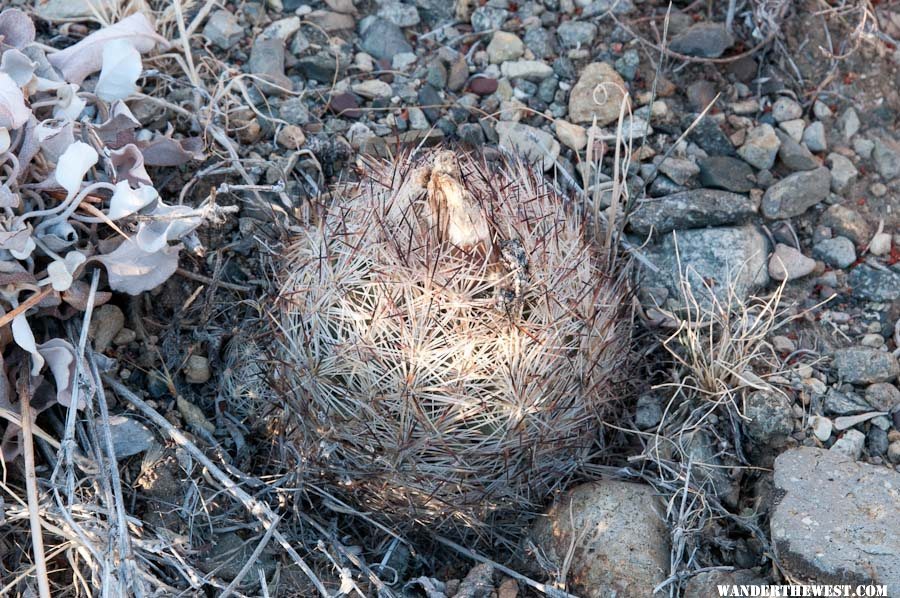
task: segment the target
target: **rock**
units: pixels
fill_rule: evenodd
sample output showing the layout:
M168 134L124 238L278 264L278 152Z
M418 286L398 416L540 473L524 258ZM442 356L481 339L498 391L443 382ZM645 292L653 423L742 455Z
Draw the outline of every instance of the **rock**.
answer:
M285 100L279 107L279 117L290 124L299 125L304 125L310 123L310 112L303 98L301 97L293 97Z
M510 13L506 10L489 6L481 6L473 12L471 19L471 24L475 32L494 30L499 30L508 17Z
M823 122L815 121L805 128L802 139L810 151L817 152L823 152L827 150L827 144Z
M776 183L767 189L762 202L762 212L765 217L772 220L789 218L800 215L809 208L825 199L830 191L830 173L827 168L821 167L814 170L794 173Z
M556 38L552 32L545 28L541 27L534 27L527 30L524 36L524 43L538 59L544 59L556 54L557 50Z
M296 125L286 125L280 130L276 136L276 142L281 146L288 149L294 150L298 149L304 145L306 141L306 137L302 128Z
M285 57L284 42L276 38L266 38L258 37L254 40L248 64L249 72L272 84L262 86L264 93L282 93L278 88L290 91L293 87L293 83L284 73Z
M812 430L814 435L819 441L825 443L830 437L833 430L833 424L831 420L822 416L812 416L810 419L810 427Z
M886 180L891 180L900 176L900 144L892 140L879 138L874 139L874 147L872 156L876 164L876 169L881 176Z
M494 569L493 565L486 563L482 563L473 567L462 581L459 586L454 595L455 596L478 598L487 598L493 594L494 586L493 581Z
M734 146L729 138L719 127L714 121L704 118L692 129L687 138L695 143L711 156L724 156L731 157L737 155ZM685 128L691 125L692 119L687 117L686 122L682 123Z
M520 78L530 81L538 82L552 75L553 71L552 67L541 61L530 60L506 61L501 66L501 73L510 80Z
M889 254L891 250L892 243L891 234L882 232L874 235L868 245L868 249L871 254L877 256L883 256Z
M558 26L557 32L561 45L565 48L574 48L584 46L590 46L596 37L599 28L594 23L583 21L565 21Z
M853 107L849 107L841 116L838 120L837 127L842 134L845 142L849 142L852 138L859 130L861 124L857 113Z
M510 578L506 578L497 588L497 598L518 598L519 592L518 582L514 579Z
M786 280L790 281L806 276L814 271L816 266L816 261L802 254L799 250L784 244L778 243L768 263L768 271L771 278L777 281L781 281Z
M874 148L874 142L868 139L857 137L852 141L853 149L863 160L871 159Z
M790 136L791 139L798 143L801 143L806 124L803 119L796 119L780 122L779 124L779 128Z
M425 84L421 87L417 95L418 102L422 110L431 122L434 122L441 117L441 109L445 102L438 90L430 85Z
M560 153L560 144L549 133L527 125L508 121L501 121L496 124L496 131L499 137L499 146L519 154L532 163L540 163L544 171L551 169Z
M751 420L746 423L747 433L760 444L774 446L782 446L793 430L793 412L791 403L782 393L759 390L751 393L746 397L744 415Z
M852 240L856 245L861 246L865 245L871 237L871 229L865 218L857 211L839 204L828 207L819 220L819 225L831 228L834 234L843 236Z
M618 119L621 105L624 100L625 83L620 76L609 64L598 62L585 66L578 81L571 90L569 101L569 120L575 123L592 123L595 116L597 125L602 126Z
M381 4L376 15L386 20L401 28L412 27L419 24L421 19L418 10L413 6L394 1Z
M689 461L693 462L692 476L697 482L699 486L711 487L715 495L727 504L734 505L737 497L737 489L722 458L717 438L703 430L696 430L691 432L686 432L682 435L683 441L684 453L681 458L685 463Z
M842 194L846 193L855 182L858 174L857 170L851 161L846 157L837 153L830 153L827 158L831 165L831 188L835 193Z
M262 37L276 39L284 42L293 35L300 30L301 22L298 16L292 16L275 21L265 28L260 35Z
M887 453L889 445L888 433L876 426L872 425L866 435L866 447L870 456L882 456Z
M866 439L865 434L856 429L852 429L846 431L832 446L829 450L836 453L846 456L854 460L858 460L861 456L864 448Z
M135 331L128 328L122 328L116 336L114 337L113 342L116 346L128 345L129 344L137 339L137 334Z
M295 56L301 56L311 47L311 43L306 35L302 32L297 32L292 39L290 46L290 52Z
M521 39L514 34L502 31L498 31L494 33L492 38L486 49L488 54L490 63L495 64L499 64L520 58L524 53L524 45Z
M709 306L711 302L710 292L721 302L728 301L729 283L733 286L735 297L743 300L751 291L768 283L767 267L768 242L766 237L754 226L682 230L677 233L677 258L676 256L676 235L668 234L657 244L648 248L646 254L649 260L659 268L659 272L645 271L644 286L667 288L672 307L677 309L684 306L680 282L682 275L701 306ZM708 281L711 289L703 282Z
M103 353L111 344L113 340L122 329L125 323L125 317L123 312L118 306L107 303L96 309L91 320L89 328L89 336L93 341L94 350L99 353Z
M768 124L763 124L749 130L743 145L738 150L738 155L747 162L758 169L770 169L773 165L781 143L772 126Z
M771 338L771 343L775 351L783 355L787 355L794 352L796 349L796 344L793 340L786 336L780 335L776 335Z
M768 586L770 582L748 569L732 571L725 571L717 570L701 572L689 579L685 585L683 598L711 598L720 595L719 588L725 586L729 587L736 586Z
M226 10L217 10L210 15L203 30L203 35L213 44L222 49L229 49L235 45L244 37L245 33L244 28L240 26L236 17L230 12Z
M300 58L297 63L297 67L303 75L310 79L323 83L329 83L333 80L335 76L342 77L344 69L343 63L339 63L334 55L327 51L323 51L313 55Z
M890 270L877 269L867 264L861 264L850 272L848 282L853 290L853 295L869 301L880 302L890 302L900 300L900 274Z
M363 50L377 59L391 60L397 54L413 52L413 49L406 39L401 29L395 24L383 18L375 17L361 33L361 41L360 45Z
M476 77L471 80L468 90L473 93L482 96L493 94L498 89L498 82L496 79L485 77Z
M483 130L479 124L473 123L464 123L458 126L457 134L462 142L473 148L479 148L483 146L485 142L485 138Z
M823 407L826 414L843 417L869 412L873 409L869 404L852 392L841 392L831 387L827 392L823 402Z
M814 244L813 249L813 254L827 264L831 266L843 269L848 267L856 261L856 252L852 241L846 237L840 236L828 239L823 239Z
M699 167L694 162L687 160L668 157L657 165L658 170L667 176L676 183L680 185L686 185L690 179L699 174Z
M711 156L699 160L698 165L700 172L700 183L706 187L719 188L738 193L745 193L750 191L754 186L753 170L742 160L727 156Z
M558 119L554 123L555 130L557 137L562 144L576 151L582 150L587 144L588 137L586 129L582 126L573 124L563 120Z
M646 235L652 231L659 234L677 230L714 226L741 224L756 213L755 207L747 196L711 189L694 189L659 198L642 200L637 209L632 213L629 221L632 230L641 235Z
M690 26L684 31L673 37L668 47L671 51L690 56L710 58L718 58L734 43L734 39L725 28L723 24L718 23L702 22Z
M202 384L208 381L211 376L208 358L194 354L189 356L183 370L186 381L191 384Z
M716 98L717 92L717 88L715 84L705 79L701 79L693 83L688 86L686 94L691 107L697 112L701 112Z
M461 55L450 62L448 70L447 87L450 91L458 92L463 88L469 75L468 66L466 62L465 56Z
M438 90L441 90L445 88L447 83L447 70L443 63L437 59L429 63L425 80L427 84Z
M788 121L801 118L803 111L801 105L789 97L782 97L774 102L771 112L773 118L778 122Z
M584 598L599 598L614 594L620 598L642 598L647 595L647 588L653 588L669 576L669 537L667 528L660 514L661 505L654 490L648 486L612 480L604 480L575 487L553 505L547 515L538 519L532 527L530 539L554 563L568 562L568 590Z
M781 143L778 152L778 158L788 169L794 172L812 170L822 166L807 148L796 141L789 135L781 131L775 131Z
M897 358L890 353L870 348L853 347L837 350L834 355L834 366L839 376L844 382L854 384L871 384L881 382L888 382L897 378L900 373L900 365Z
M405 72L411 65L415 64L418 58L414 52L402 52L395 55L391 60L392 68L397 71L401 72Z
M850 458L834 451L803 447L784 452L776 459L774 479L776 503L772 511L771 534L777 555L787 572L799 581L813 580L821 584L887 584L887 595L900 595L900 531L896 528L900 520L900 500L896 491L900 484L900 474L886 468L855 462Z
M631 81L636 78L638 69L640 65L640 56L637 50L633 49L626 50L621 57L616 60L614 64L616 70L626 80Z
M350 86L354 93L364 98L370 99L379 98L390 98L393 94L391 86L387 83L378 79L370 79Z
M662 419L664 404L662 398L654 394L643 394L638 399L634 418L635 426L642 431L657 426Z
M328 33L352 30L356 24L356 20L352 15L339 13L339 12L324 10L315 10L306 15L307 19Z
M333 114L346 118L357 118L362 114L359 109L359 102L355 95L351 93L340 93L332 96L329 101L328 108Z
M888 460L893 464L897 464L900 463L900 440L897 440L890 443L888 448L887 455Z
M133 418L120 415L109 416L109 427L115 456L117 460L142 453L148 450L155 441L154 436L148 428Z

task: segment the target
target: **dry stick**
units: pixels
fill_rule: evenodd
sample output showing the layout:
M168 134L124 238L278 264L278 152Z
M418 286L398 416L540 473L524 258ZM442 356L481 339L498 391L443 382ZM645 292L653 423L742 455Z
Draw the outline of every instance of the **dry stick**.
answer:
M279 516L267 530L258 544L245 563L234 578L218 597L220 598L228 598L254 565L261 554L269 542L280 520Z
M36 305L44 298L50 294L53 290L52 286L48 286L29 297L15 308L9 312L1 316L0 317L0 328L7 325L16 317Z
M253 290L249 287L226 282L195 273L180 267L176 269L176 273L186 278L212 286L217 286L238 292L247 293Z
M30 398L28 391L30 375L30 359L27 359L19 375L18 391L22 420L23 447L24 453L25 476L30 526L38 587L41 598L51 598L41 527L38 499L38 494L35 467Z
M128 401L137 408L205 467L218 482L253 515L257 517L266 529L274 528L278 518L268 505L250 495L233 481L192 442L159 413L115 378L104 373L101 378L121 397ZM305 561L290 544L281 532L276 529L273 533L276 539L307 576L324 598L329 598L329 593L321 582Z
M552 598L579 598L562 590L561 590L533 580L505 566L495 562L456 543L442 536L436 535L433 538L440 543L476 561L491 565L496 569L505 574L523 583Z

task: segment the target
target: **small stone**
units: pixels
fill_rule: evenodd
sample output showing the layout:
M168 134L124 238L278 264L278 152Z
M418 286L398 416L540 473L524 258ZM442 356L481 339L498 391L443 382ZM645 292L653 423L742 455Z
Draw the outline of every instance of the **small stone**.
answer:
M283 147L294 150L294 149L298 149L304 145L306 141L306 137L302 128L296 125L285 125L278 133L276 137L276 142Z
M391 60L394 56L404 53L412 53L413 49L400 28L395 24L383 18L375 17L361 33L361 46L363 50L377 59Z
M871 236L871 228L865 218L860 213L853 209L837 204L828 208L822 215L818 224L832 229L833 234L844 236L852 240L856 245L860 246L865 245Z
M802 141L803 134L806 127L806 122L802 119L795 119L782 122L779 123L779 128L790 136L791 139L798 143Z
M390 98L393 94L391 86L387 83L378 79L371 79L352 85L351 88L355 94L367 99L382 98Z
M519 37L512 33L502 31L498 31L493 34L491 41L487 47L487 51L491 64L499 64L520 58L524 53L524 45L522 41Z
M831 162L831 188L835 193L842 194L846 193L855 182L858 174L857 170L851 161L846 157L840 154L834 153L828 154L828 161Z
M855 461L861 457L865 444L866 438L863 433L854 429L852 429L845 432L832 446L829 450L839 454L845 455Z
M796 350L796 345L793 340L792 340L786 336L780 335L776 335L771 340L773 348L779 353L786 355L792 353Z
M310 112L303 98L301 97L293 97L283 101L279 108L279 114L280 118L293 125L304 125L310 123Z
M654 427L658 425L662 419L664 406L662 398L653 394L643 394L638 399L634 418L635 426L640 430L646 430Z
M124 314L118 306L107 303L96 309L91 320L89 328L89 337L94 341L93 345L96 352L101 353L105 352L109 347L113 340L124 326L125 320Z
M891 180L900 176L900 144L892 140L888 139L876 138L874 141L874 147L872 156L876 164L876 170L886 181Z
M120 415L109 416L109 429L113 447L113 451L117 460L142 453L148 450L155 441L153 433L145 426L133 418Z
M607 63L598 62L589 64L583 68L580 78L571 91L569 101L569 121L576 123L592 123L595 116L597 126L606 125L618 118L622 102L624 102L625 83L617 72Z
M815 170L799 172L790 175L768 188L763 198L762 205L762 212L765 217L772 220L788 218L798 216L814 205L825 199L830 191L830 171L823 166Z
M277 88L282 88L289 91L293 88L293 84L284 73L285 59L284 43L281 39L257 37L253 44L248 65L249 71L273 85L262 85L264 93L278 93L282 91Z
M700 170L698 166L692 161L669 157L662 161L658 166L659 171L665 174L676 183L680 185L686 185L690 179L699 174Z
M410 107L408 110L410 128L414 130L426 130L430 128L430 123L422 110L417 107Z
M552 75L553 71L552 67L541 61L530 60L506 61L501 66L501 74L510 80L520 78L532 81L538 82Z
M557 50L556 39L552 32L543 27L535 27L527 30L524 36L524 43L538 59L544 59L556 54Z
M737 150L740 157L753 166L759 169L770 169L773 165L781 143L774 129L768 124L762 124L750 130L747 135L743 145Z
M806 276L814 271L816 266L816 261L802 254L799 250L784 244L777 243L773 255L769 258L768 267L769 275L775 280L781 281L786 280L790 281Z
M873 409L869 404L852 392L841 392L832 388L827 391L823 404L824 411L828 414L840 417L844 417L868 412Z
M473 148L479 148L483 146L485 142L485 138L483 130L479 124L473 123L464 123L459 125L457 133L461 141Z
M412 27L419 24L421 19L418 10L413 6L399 2L386 2L379 7L377 15L401 28Z
M754 186L753 170L744 161L726 156L712 156L698 160L698 165L700 172L700 183L706 187L718 188L739 193L748 193Z
M734 39L721 23L702 22L690 26L684 31L673 37L669 45L669 49L674 52L690 56L710 58L718 58L734 43Z
M559 142L548 133L539 129L523 124L506 121L496 123L496 131L499 137L499 143L501 147L519 154L531 163L540 163L543 170L549 170L554 164L559 155L560 149Z
M851 271L847 282L853 290L853 295L869 301L880 302L892 302L900 299L900 273L885 269L874 268L867 264L860 264Z
M137 337L137 333L133 330L128 328L122 328L116 335L113 340L113 343L118 346L127 345L135 341Z
M854 245L852 241L845 237L839 236L828 239L823 239L814 244L813 249L813 254L820 259L821 259L829 265L842 269L847 268L856 261L856 253Z
M804 129L802 140L809 150L813 152L823 152L827 150L827 142L823 123L819 121L815 121Z
M882 232L883 233L878 233L873 236L869 244L868 249L871 254L878 256L883 256L889 254L891 251L892 240L890 234Z
M790 170L795 172L802 171L813 170L821 166L821 165L807 148L796 141L788 134L778 130L776 134L780 140L781 144L778 150L778 157L782 164Z
M293 16L275 21L265 28L261 34L261 37L277 39L283 42L299 31L301 24L299 17Z
M887 459L893 464L900 464L900 440L897 440L890 443L888 447L887 455Z
M629 223L632 230L642 236L653 232L657 234L701 227L741 224L750 219L756 212L755 207L747 196L713 189L693 189L658 198L643 200L630 216Z
M414 52L402 52L393 56L391 63L394 70L401 72L405 72L411 65L415 64L418 58Z
M837 123L838 128L841 132L845 142L849 142L852 138L859 130L861 125L858 114L853 107L849 107L842 115L839 119Z
M790 401L781 393L765 391L755 391L746 396L744 415L750 420L746 423L747 431L751 438L764 445L781 446L793 430L793 412Z
M796 119L800 119L803 113L801 105L792 99L787 97L781 97L773 104L771 113L774 119L779 123Z
M489 6L481 6L473 12L471 19L471 25L475 32L479 32L493 30L499 30L510 14L507 10Z
M311 56L307 56L300 58L297 62L297 67L303 75L310 79L323 83L332 81L335 76L340 77L343 73L343 63L339 63L334 55L327 51L323 51Z
M326 10L315 10L306 15L306 19L313 23L328 33L352 30L356 24L356 20L352 15Z
M832 434L833 424L829 418L821 416L812 416L810 419L810 427L812 430L815 437L821 442L827 442Z
M450 62L448 70L447 87L450 91L458 92L463 88L469 75L468 66L465 57L461 55Z
M687 89L687 97L691 106L695 111L700 112L713 102L717 94L717 89L715 84L708 80L702 79L689 85Z
M498 85L497 79L485 77L474 77L469 84L468 90L478 95L483 96L490 95L497 91Z
M206 357L194 354L189 356L183 370L186 382L193 384L202 384L208 381L211 377L211 373L208 360Z
M900 390L893 384L886 382L880 382L869 385L865 392L865 400L875 409L879 411L891 412L898 406L900 406Z
M626 50L621 57L616 60L614 65L617 72L626 80L631 81L635 79L640 65L640 54L634 48Z
M217 10L210 15L203 30L203 35L212 43L222 49L226 50L232 47L236 44L244 37L245 33L244 28L240 26L236 17L230 12L226 10Z
M852 347L845 349L841 349L835 352L834 359L834 366L840 378L845 382L853 384L871 384L881 382L888 382L897 378L900 373L900 362L890 353L868 348Z
M561 45L565 48L574 48L584 46L590 46L596 37L598 29L596 24L584 21L565 21L558 26L557 31Z
M813 107L813 111L816 118L824 121L829 120L833 117L833 113L831 109L823 102L819 100L815 100Z
M359 102L354 94L350 93L339 93L331 97L328 106L329 110L336 115L348 118L358 118L362 113L358 110Z
M563 120L556 120L554 123L555 130L557 137L562 144L576 151L582 150L587 144L588 137L586 129L579 125L573 124Z

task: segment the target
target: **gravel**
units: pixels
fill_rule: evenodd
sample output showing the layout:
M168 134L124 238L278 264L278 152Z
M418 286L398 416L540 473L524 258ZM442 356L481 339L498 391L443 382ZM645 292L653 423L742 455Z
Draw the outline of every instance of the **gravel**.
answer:
M830 173L827 168L821 167L814 170L794 173L783 179L767 189L762 202L762 212L765 217L772 220L783 219L800 215L809 208L822 201L827 197L830 190Z
M897 358L890 353L870 348L852 347L835 351L834 358L834 366L840 379L846 382L854 384L870 384L895 380L900 373L900 365Z

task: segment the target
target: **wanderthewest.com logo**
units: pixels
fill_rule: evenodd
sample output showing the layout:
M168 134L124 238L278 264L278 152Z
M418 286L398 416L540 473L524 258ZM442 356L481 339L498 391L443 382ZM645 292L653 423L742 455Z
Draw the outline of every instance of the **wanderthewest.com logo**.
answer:
M781 598L798 597L848 598L867 597L887 597L887 585L881 585L734 585L718 585L717 588L719 597Z

